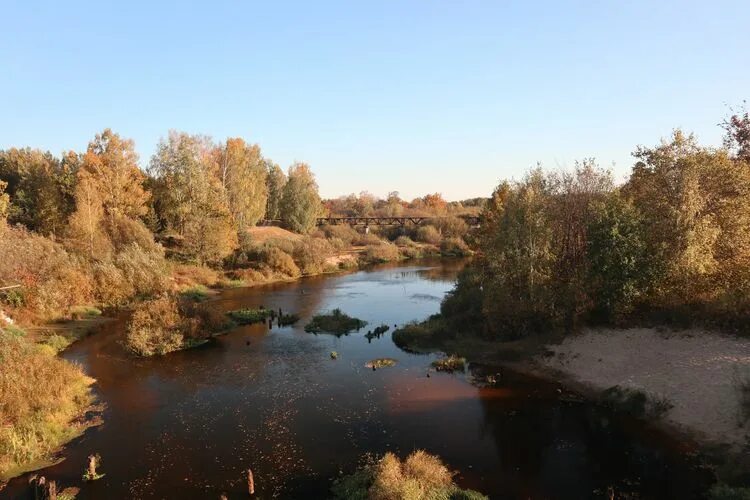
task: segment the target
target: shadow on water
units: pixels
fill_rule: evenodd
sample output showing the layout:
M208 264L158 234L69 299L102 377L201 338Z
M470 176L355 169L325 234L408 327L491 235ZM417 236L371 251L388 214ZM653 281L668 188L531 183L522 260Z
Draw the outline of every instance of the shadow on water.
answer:
M262 306L300 314L302 320L292 327L270 328L263 324L240 327L201 348L157 359L137 360L124 353L120 345L125 326L124 317L108 325L105 330L78 343L64 354L97 379L96 394L106 405L104 424L87 432L63 451L66 461L40 472L60 485L81 487L80 499L139 498L218 498L223 491L231 498L246 495L245 470L253 468L258 497L326 498L333 478L341 471L352 471L362 453L394 451L403 454L421 448L441 456L453 468L460 471L459 484L489 493L494 498L602 498L611 485L621 498L696 499L705 482L683 447L658 431L614 417L587 402L563 401L553 384L508 373L495 388L480 388L468 383L467 376L436 373L426 376L432 357L402 353L390 340L392 329L379 338L366 339L367 331L381 324L392 325L425 318L439 309L439 299L450 289L462 263L429 261L406 266L386 265L351 274L308 278L295 282L226 291L210 304L222 310ZM367 328L344 337L306 334L302 328L313 314L336 307L369 322ZM81 474L88 454L100 453L105 477L96 483L81 484ZM11 482L1 498L26 498L28 474ZM368 360L381 357L396 358L396 366L373 371L364 367ZM336 361L328 353L338 351Z

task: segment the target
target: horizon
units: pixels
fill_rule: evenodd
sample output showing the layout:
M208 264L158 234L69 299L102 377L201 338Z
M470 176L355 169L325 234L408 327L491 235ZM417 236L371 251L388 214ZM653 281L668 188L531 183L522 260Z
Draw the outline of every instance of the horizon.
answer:
M7 18L14 20L0 37L6 75L0 82L9 119L0 124L0 148L33 146L56 154L69 149L80 151L105 127L134 140L142 168L146 167L159 139L171 129L208 135L214 138L239 137L260 145L264 155L286 169L295 161L305 161L314 171L324 199L367 191L381 197L396 189L406 200L439 191L448 201L490 196L487 188L504 179L519 179L537 162L549 169L571 168L576 160L593 157L621 183L632 168L631 152L639 145L652 146L678 128L694 133L703 144L720 146L722 130L716 125L744 100L750 77L745 60L744 22L750 13L747 3L727 1L710 5L670 2L653 5L645 1L616 6L558 5L552 2L524 5L475 2L463 5L380 4L372 7L343 4L221 5L181 10L173 3L147 7L143 2L92 9L82 2L33 8L17 2L7 8Z

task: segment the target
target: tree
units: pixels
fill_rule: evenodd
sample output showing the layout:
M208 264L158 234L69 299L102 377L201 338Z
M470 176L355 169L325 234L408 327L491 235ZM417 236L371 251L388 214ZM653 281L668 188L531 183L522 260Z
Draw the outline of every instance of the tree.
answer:
M730 150L738 160L748 163L750 163L750 116L744 102L742 108L723 121L721 125L725 130L724 144L726 148Z
M7 182L0 181L0 222L4 222L7 218L10 202L9 195L5 191L7 187Z
M316 219L323 213L323 207L318 191L318 186L308 165L304 163L296 163L289 169L288 180L284 187L280 208L281 215L286 227L296 232L305 234L311 232L316 225Z
M239 233L243 233L250 227L254 226L262 217L266 209L266 204L268 197L268 188L266 182L267 171L260 149L257 145L248 146L242 138L229 138L225 144L217 149L218 163L222 184L227 194L230 209L236 229Z
M134 149L134 144L132 140L125 140L109 129L105 129L101 134L97 134L93 141L89 143L87 151L84 155L79 173L79 182L85 178L91 182L93 187L100 193L105 216L112 220L117 217L138 218L147 212L146 203L149 197L143 186L145 175L138 166L138 157Z
M750 171L744 163L733 161L726 150L715 150L699 146L694 136L676 130L670 140L652 148L639 148L633 155L638 159L630 179L623 189L623 193L637 206L645 218L647 244L650 251L665 267L663 278L654 290L657 297L668 304L713 300L726 289L728 283L735 281L732 276L750 263Z
M273 163L269 160L265 160L265 164L267 172L267 202L265 218L269 220L276 220L281 217L280 212L281 199L283 194L283 189L286 183L286 176L278 164Z
M152 158L150 169L155 178L157 215L164 221L166 227L177 232L184 240L183 249L188 256L202 263L216 263L231 252L237 245L237 233L233 227L228 200L212 154L215 149L208 138L172 131L166 141L162 140L157 147L157 151Z
M69 246L87 255L92 259L103 260L112 250L112 244L103 229L104 217L105 217L102 198L96 184L89 176L85 176L78 182L75 195L76 209L69 221Z
M46 235L61 233L68 217L74 207L73 191L77 166L65 157L63 162L59 160L50 153L28 148L20 149L12 148L8 150L0 152L0 179L4 179L8 184L7 190L13 201L9 211L9 222L23 224L28 228Z
M657 279L659 273L658 264L650 255L646 244L644 219L636 207L617 192L613 192L604 200L594 204L588 224L587 254L589 262L588 269L588 286L593 303L594 314L597 318L608 321L616 321L632 311L636 303L644 298L651 283Z

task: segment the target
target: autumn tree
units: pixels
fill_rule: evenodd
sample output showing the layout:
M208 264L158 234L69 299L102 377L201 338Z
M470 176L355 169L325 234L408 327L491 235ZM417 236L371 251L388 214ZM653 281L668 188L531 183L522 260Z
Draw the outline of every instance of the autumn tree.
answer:
M277 220L281 217L280 212L281 201L283 193L283 189L286 183L286 176L280 166L269 160L265 160L267 187L267 203L266 207L265 218L271 220Z
M155 179L155 190L157 213L167 227L183 237L183 249L187 256L203 263L216 263L233 250L237 243L237 234L233 226L229 204L215 160L214 147L206 137L172 131L166 140L161 140L151 161L150 170Z
M93 141L89 143L87 151L83 156L79 176L79 181L84 178L89 179L93 186L100 194L105 215L110 221L120 216L135 219L145 214L147 210L146 203L150 195L144 188L145 175L138 166L138 156L135 151L133 141L124 139L109 129L105 129L101 134L97 134Z
M9 210L9 222L23 224L28 228L46 235L61 233L65 226L66 220L74 207L73 192L78 161L69 161L67 154L61 161L50 153L28 148L20 149L13 148L0 152L0 178L8 183L7 193L12 197L13 203Z
M738 160L750 163L750 115L744 103L742 108L723 121L721 125L725 131L724 144L727 149L729 149Z
M0 223L3 223L7 218L9 208L10 204L10 197L5 191L7 187L7 182L0 181Z
M314 229L317 217L321 216L323 209L322 203L318 191L318 186L308 165L304 163L295 163L289 170L288 179L284 187L280 207L281 216L287 228L299 233L309 233Z
M216 147L217 164L222 185L225 190L233 220L238 233L243 233L253 226L263 217L268 197L267 176L266 166L258 145L248 145L242 138L229 138L224 145Z

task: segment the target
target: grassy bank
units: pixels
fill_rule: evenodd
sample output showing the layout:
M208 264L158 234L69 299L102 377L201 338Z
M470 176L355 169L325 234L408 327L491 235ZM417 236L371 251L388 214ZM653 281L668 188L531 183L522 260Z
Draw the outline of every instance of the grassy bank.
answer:
M55 453L62 445L80 434L88 426L83 420L85 412L94 403L90 388L94 380L85 376L79 367L55 356L56 350L52 346L35 344L16 332L0 326L0 430L0 481L9 479L26 471L33 470L53 462Z

